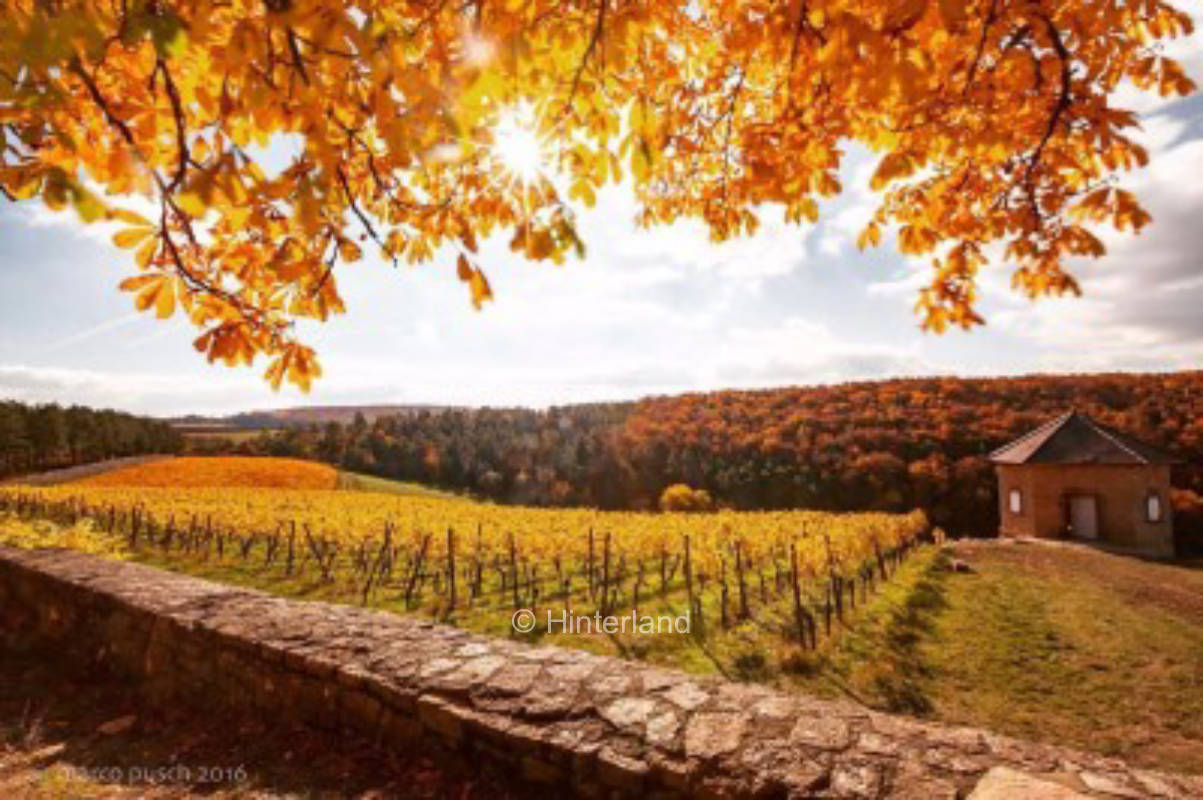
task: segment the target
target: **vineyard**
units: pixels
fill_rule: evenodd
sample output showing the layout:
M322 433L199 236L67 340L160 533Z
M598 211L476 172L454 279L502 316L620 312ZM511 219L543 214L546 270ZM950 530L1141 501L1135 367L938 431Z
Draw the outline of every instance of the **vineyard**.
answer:
M255 488L170 488L74 484L49 488L0 488L0 512L15 520L50 520L74 530L86 525L137 560L294 594L415 612L480 630L507 633L513 610L532 609L540 622L531 636L545 635L544 612L566 610L574 614L689 613L695 640L752 627L795 649L813 650L892 574L930 528L923 514L842 514L802 511L659 514L493 506L467 500L346 491Z
M162 461L156 461L103 473L77 481L78 485L105 487L156 488L243 488L248 487L290 489L335 489L339 480L338 471L328 465L297 459L237 457L210 458L196 457L183 457Z

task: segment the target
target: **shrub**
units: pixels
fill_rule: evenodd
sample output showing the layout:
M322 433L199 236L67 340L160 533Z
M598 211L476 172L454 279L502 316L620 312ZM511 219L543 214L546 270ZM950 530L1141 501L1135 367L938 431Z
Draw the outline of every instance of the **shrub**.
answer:
M706 490L694 489L685 484L675 484L666 488L661 495L659 505L661 510L667 512L694 512L711 511L714 507L714 503L710 495Z

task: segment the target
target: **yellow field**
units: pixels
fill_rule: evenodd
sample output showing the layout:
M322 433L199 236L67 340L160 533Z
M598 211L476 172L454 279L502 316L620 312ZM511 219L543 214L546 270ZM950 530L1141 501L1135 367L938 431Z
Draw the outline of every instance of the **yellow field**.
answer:
M332 467L314 462L293 459L241 457L182 457L128 467L96 475L76 482L74 486L184 489L201 488L292 489L296 490L333 489L337 486L338 472Z
M582 509L541 509L483 504L471 500L428 498L367 492L241 488L254 479L256 459L177 459L99 476L111 485L96 485L97 481L38 489L0 488L0 500L19 494L53 504L79 504L89 513L128 513L135 508L158 525L202 526L228 533L274 535L295 525L299 535L351 545L382 539L387 529L394 544L415 547L428 538L427 560L445 557L449 530L453 532L457 551L487 560L508 555L512 544L523 560L580 560L587 557L592 533L595 557L599 558L607 535L616 558L640 560L681 553L688 535L694 567L715 576L725 563L731 567L736 544L745 563L781 556L794 544L802 570L813 575L852 570L885 550L913 541L928 528L922 512L905 515L877 513L840 514L808 511L721 512L706 514L611 512ZM189 461L214 462L200 467L224 480L221 488L171 488L113 485L114 479L162 482L179 473L179 482L196 485L205 480L186 468ZM264 482L274 486L287 479L280 461L264 459ZM317 467L310 475L321 476L322 467L302 462L305 467Z
M11 517L0 517L0 544L27 549L50 548L54 547L124 559L129 555L121 539L105 534L90 520L81 520L68 527L59 526L45 520L22 520Z
M377 597L386 607L429 614L479 630L509 634L513 609L556 606L608 614L617 609L689 610L699 627L699 639L660 645L665 663L708 662L727 650L763 638L773 648L785 640L814 650L819 636L837 633L846 613L891 575L930 529L925 514L837 513L802 511L647 513L498 506L460 498L330 489L247 488L245 484L296 480L299 471L322 475L320 466L267 459L178 459L103 476L109 482L197 482L215 474L223 487L173 488L82 483L43 488L0 487L0 514L19 520L53 519L68 526L91 525L133 557L174 569L311 597L368 603ZM570 635L571 642L602 649L617 646L604 637L598 642Z

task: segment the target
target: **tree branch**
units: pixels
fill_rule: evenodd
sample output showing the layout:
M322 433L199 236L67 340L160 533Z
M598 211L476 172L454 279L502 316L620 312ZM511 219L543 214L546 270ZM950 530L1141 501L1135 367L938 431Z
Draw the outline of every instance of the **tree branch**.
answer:
M225 302L249 323L265 329L274 336L279 336L284 326L280 323L271 321L263 310L195 274L187 265L171 233L167 217L168 209L179 220L193 247L199 247L186 215L175 203L171 196L172 192L158 171L149 165L138 149L131 131L126 123L115 115L93 78L76 57L70 64L70 70L81 78L92 100L102 112L112 128L116 129L142 163L146 164L159 190L162 209L161 216L161 236L178 274L192 290L218 297Z
M93 79L83 68L81 63L77 57L72 59L69 69L82 79L93 102L98 106L111 126L115 128L140 159L145 161L138 149L131 131L126 123L115 115Z
M311 84L309 76L305 67L303 58L300 52L295 32L290 28L287 28L287 42L294 66L299 73L303 81L307 85Z
M608 0L598 0L598 10L592 35L585 51L575 70L569 95L564 104L564 114L567 114L577 93L584 70L603 35Z
M1054 49L1060 61L1060 90L1058 98L1043 135L1028 161L1024 176L1024 180L1030 200L1039 218L1039 213L1034 192L1033 180L1034 171L1041 159L1062 118L1072 104L1072 88L1071 57L1058 30L1050 18L1044 15L1038 15L1044 24Z
M990 29L997 18L997 6L998 0L991 0L991 4L983 25L975 56L967 76L965 85L962 91L962 96L968 93L976 77L984 52Z
M175 125L178 154L178 165L175 173L167 188L168 192L172 192L181 185L186 174L190 153L187 143L186 130L186 122L178 89L171 76L164 61L160 58L156 63L156 70L163 75L164 83L172 108Z
M345 194L349 206L369 235L379 246L383 247L384 245L371 223L359 207L351 190L343 168L339 166L336 171L340 184Z

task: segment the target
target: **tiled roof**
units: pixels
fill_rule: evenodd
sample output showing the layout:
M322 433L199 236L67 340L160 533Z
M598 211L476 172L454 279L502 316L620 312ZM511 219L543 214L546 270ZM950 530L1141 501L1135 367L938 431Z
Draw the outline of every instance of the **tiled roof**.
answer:
M1155 448L1099 423L1082 413L1071 411L1041 426L991 454L990 459L993 463L1008 464L1042 463L1047 464L1173 464L1171 457Z

